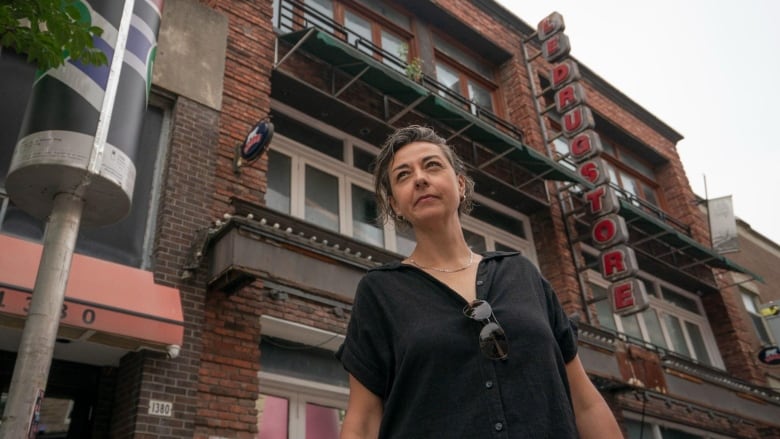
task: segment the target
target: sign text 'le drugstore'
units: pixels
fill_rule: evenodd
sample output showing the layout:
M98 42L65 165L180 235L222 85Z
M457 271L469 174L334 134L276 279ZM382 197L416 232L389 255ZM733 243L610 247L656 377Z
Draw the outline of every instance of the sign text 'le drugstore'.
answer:
M554 95L555 109L559 116L562 134L567 140L571 157L576 164L578 174L596 187L585 193L584 197L588 211L593 219L591 230L592 244L601 251L599 258L602 277L611 283L607 291L614 313L621 315L629 315L646 309L649 303L644 284L635 276L638 271L638 263L633 249L626 245L629 237L628 228L624 218L619 215L620 203L615 190L609 186L610 180L601 155L603 150L599 135L594 131L595 121L591 110L587 105L584 87L579 82L581 77L577 63L568 57L571 48L568 37L564 33L565 26L562 16L555 11L537 24L537 35L541 43L542 56L553 65L549 76Z

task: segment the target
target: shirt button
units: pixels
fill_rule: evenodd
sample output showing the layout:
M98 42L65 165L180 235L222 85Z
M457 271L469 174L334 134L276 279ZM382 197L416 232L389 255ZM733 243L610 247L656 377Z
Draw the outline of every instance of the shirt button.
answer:
M494 429L497 431L502 431L503 429L503 424L501 422L497 422L496 424L495 422Z
M476 285L480 286L484 284L484 281L482 280L478 280L476 283Z
M485 386L487 389L491 389L493 386L493 382L490 380L489 380L485 382Z

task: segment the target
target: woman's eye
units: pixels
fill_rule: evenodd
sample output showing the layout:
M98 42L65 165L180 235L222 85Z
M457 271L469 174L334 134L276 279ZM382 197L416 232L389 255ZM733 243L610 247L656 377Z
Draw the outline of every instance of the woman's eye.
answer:
M438 168L442 167L441 162L431 161L427 163L426 166L430 168L433 167Z
M399 181L407 176L408 176L409 173L407 171L403 171L396 174L396 181Z

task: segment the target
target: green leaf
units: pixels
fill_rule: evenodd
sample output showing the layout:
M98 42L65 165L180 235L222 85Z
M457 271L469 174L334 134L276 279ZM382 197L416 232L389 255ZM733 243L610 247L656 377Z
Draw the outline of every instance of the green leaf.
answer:
M29 62L37 64L39 71L57 67L63 64L68 53L74 58L89 64L102 65L107 63L106 55L94 48L92 37L102 35L103 31L99 26L91 26L89 16L83 16L85 10L74 0L0 0L0 46L12 48L16 51L27 56ZM18 26L19 20L28 20L31 25L23 27Z

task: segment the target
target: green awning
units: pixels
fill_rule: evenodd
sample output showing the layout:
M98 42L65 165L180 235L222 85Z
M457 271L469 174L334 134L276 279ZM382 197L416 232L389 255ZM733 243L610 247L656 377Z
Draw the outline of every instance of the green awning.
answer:
M763 283L762 277L737 264L688 236L676 230L669 225L626 200L620 198L620 215L625 219L627 223L640 230L648 236L664 243L700 263L712 267L743 273Z
M450 128L461 135L486 148L495 154L503 156L535 174L547 179L579 183L585 187L592 187L589 183L579 177L575 172L560 164L475 116L468 111L449 101L435 92L411 80L401 73L332 35L315 28L311 28L282 35L278 38L293 46L292 51L301 48L376 89L386 95L405 105L413 106L416 111ZM283 63L285 58L282 58L277 65Z

